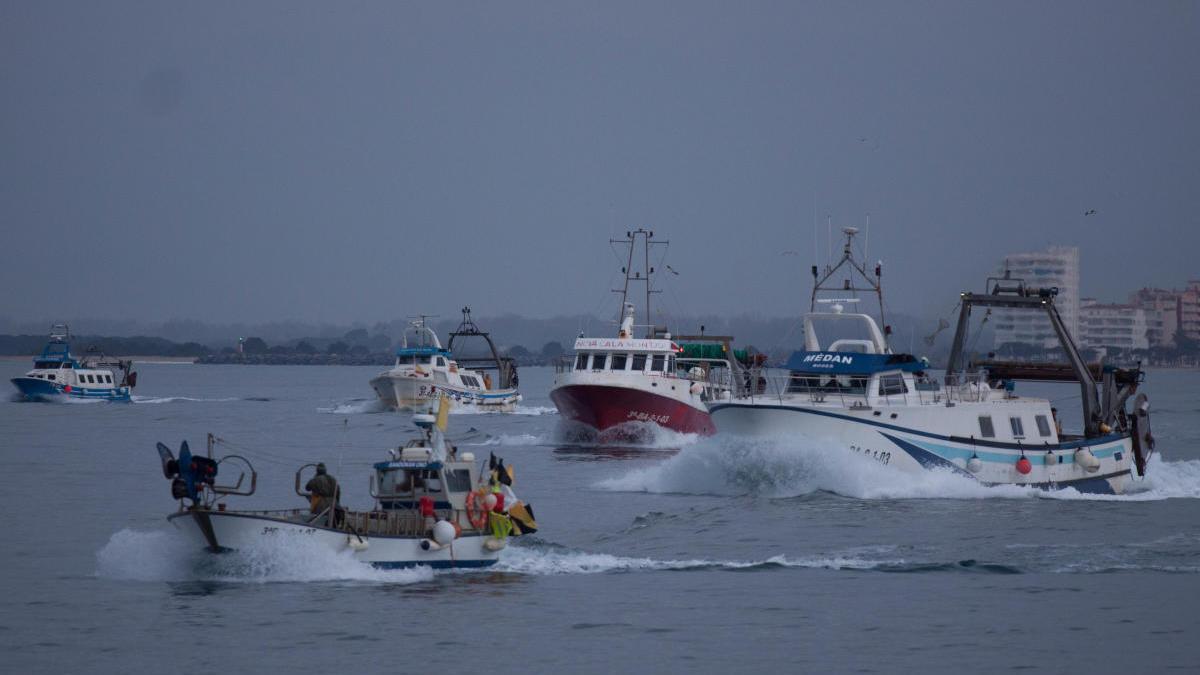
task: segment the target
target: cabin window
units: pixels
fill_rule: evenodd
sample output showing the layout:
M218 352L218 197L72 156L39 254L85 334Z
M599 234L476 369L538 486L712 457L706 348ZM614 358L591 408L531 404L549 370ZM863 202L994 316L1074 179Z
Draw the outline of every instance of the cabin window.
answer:
M575 367L576 370L586 370L587 366L588 358L588 353L581 353L577 355Z
M1044 415L1036 415L1035 419L1040 436L1045 437L1049 437L1052 435L1049 423L1047 417Z
M622 371L626 370L628 359L628 355L623 353L614 353L612 356L612 360L611 369L615 371Z
M1023 438L1024 436L1023 425L1022 418L1014 416L1010 418L1010 425L1014 438Z
M608 353L597 353L593 355L592 366L592 371L600 371L606 369Z
M881 376L879 382L879 394L884 396L907 393L907 389L903 377L899 375L889 375L887 376Z
M446 364L444 357L438 356L437 359L437 363L436 365L440 367L444 367Z
M54 380L56 379L56 375L54 374L49 374L45 377L50 380Z
M111 375L106 374L104 377L106 383L112 384L112 379Z
M35 369L54 369L58 368L58 364L54 362L48 361L38 361L34 365Z
M667 369L668 372L674 372L676 369L676 358L674 354L668 356Z
M463 493L471 491L470 475L468 470L462 469L460 470L449 470L445 471L446 484L449 491Z
M665 355L659 354L652 355L651 364L651 371L657 372L661 372L664 370L665 362Z
M646 362L647 354L634 354L632 358L631 370L639 372L644 371Z
M991 416L982 416L978 417L981 436L982 438L995 438L995 432L993 422Z
M95 383L93 376L90 374L86 374L85 376L86 382L90 384Z

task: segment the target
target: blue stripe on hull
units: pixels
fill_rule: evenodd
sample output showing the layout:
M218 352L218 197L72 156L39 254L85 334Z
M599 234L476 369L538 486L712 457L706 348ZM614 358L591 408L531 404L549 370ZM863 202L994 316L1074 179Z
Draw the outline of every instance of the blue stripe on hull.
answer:
M125 402L132 400L129 391L118 388L88 388L72 387L70 392L64 391L61 385L37 378L27 377L11 378L11 381L23 397L32 400L51 400L56 398L67 397L81 399L93 399Z
M1015 485L1045 490L1055 490L1070 487L1082 493L1115 495L1116 493L1108 479L1132 473L1128 470L1100 476L1095 476L1072 481L1031 483L1002 483L1006 485ZM966 476L978 481L975 475L962 469L950 461L912 443L888 434L881 434L908 454L926 469L945 468L953 470L956 474ZM984 485L995 485L989 482Z
M403 569L423 566L438 569L471 568L485 568L493 565L497 562L495 558L485 560L430 561L422 562L406 561L384 562L370 562L372 566L382 569Z

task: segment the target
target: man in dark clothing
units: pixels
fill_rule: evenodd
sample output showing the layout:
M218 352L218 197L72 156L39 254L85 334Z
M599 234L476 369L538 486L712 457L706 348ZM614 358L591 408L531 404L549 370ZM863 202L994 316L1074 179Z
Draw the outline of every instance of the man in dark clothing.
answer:
M319 514L332 506L336 506L338 489L337 482L333 476L327 473L324 463L319 463L316 468L316 475L306 483L305 489L310 493L310 509L312 513Z

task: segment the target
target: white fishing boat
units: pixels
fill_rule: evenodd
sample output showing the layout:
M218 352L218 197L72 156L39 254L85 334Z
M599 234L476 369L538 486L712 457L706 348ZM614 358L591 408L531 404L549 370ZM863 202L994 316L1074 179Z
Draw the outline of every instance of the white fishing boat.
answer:
M471 318L469 308L463 308L463 318L458 328L450 334L450 343L444 348L424 316L411 323L415 346L410 346L408 333L404 336L401 348L397 349L395 366L372 379L370 384L384 405L393 410L410 410L425 407L443 395L451 399L453 404L483 411L512 412L522 398L517 389L519 382L516 366L512 359L499 356L488 332L480 331ZM487 349L486 355L455 357L455 349L464 350L462 344L469 339L483 340Z
M574 355L572 361L559 363L550 397L563 417L602 432L629 423L650 423L678 432L708 435L715 432L705 403L730 399L733 379L744 375L742 368L749 357L744 353L735 353L731 345L733 337L716 335L672 336L665 327L647 324L645 338L635 338L635 307L630 301L630 283L645 283L647 315L651 294L659 292L650 285L654 269L649 263L649 247L667 242L652 241L654 233L639 229L626 234L626 239L612 241L628 246L628 264L622 268L625 280L621 293L621 313L616 337L579 337L574 344ZM640 242L644 251L642 270L634 271L634 256Z
M310 507L267 510L235 510L226 507L228 496L254 494L258 475L244 455L229 455L219 459L212 457L213 446L223 442L209 435L209 456L192 455L184 441L177 459L165 445L158 444L164 475L172 481L172 495L179 500L179 509L167 519L211 552L246 549L270 540L285 546L297 536L308 546L314 545L350 555L355 559L379 567L482 567L494 564L512 536L537 531L531 508L518 500L512 490L512 470L492 455L484 471L470 452L459 452L444 439L448 406L444 399L437 416L420 413L413 418L422 435L389 452L389 459L375 464L369 490L375 506L362 512L340 506L340 487L326 506L302 489L304 475L317 465L305 464L295 474L295 493L310 501ZM219 484L218 475L239 470L237 482Z
M137 381L137 373L132 371L132 361L107 358L97 350L90 349L82 359L75 358L71 352L69 327L65 324L56 324L52 327L48 342L40 355L34 358L34 368L23 376L10 379L23 398L30 401L66 399L126 402L131 401L131 392Z
M1054 306L1057 289L1034 289L1015 279L989 279L986 294L962 293L961 310L947 370L940 382L931 376L925 362L907 354L894 353L887 342L890 330L866 314L845 312L857 298L818 299L819 292L847 295L862 291L877 294L883 312L880 265L871 274L853 255L855 228L848 228L842 260L819 277L815 265L811 312L804 317L804 349L793 353L780 375L766 374L766 388L738 390L732 400L711 402L711 415L720 433L805 439L866 457L903 471L948 470L990 485L1009 484L1047 488L1073 487L1083 492L1122 493L1143 473L1154 446L1146 394L1137 394L1130 409L1127 405L1143 378L1142 370L1086 365ZM969 358L966 347L972 310L1000 307L1043 314L1056 331L1066 363L1033 364ZM1049 399L1017 395L1016 381L1077 382L1081 394L1083 427L1078 434L1063 434ZM832 281L840 270L848 275L842 283ZM819 303L829 309L816 312Z

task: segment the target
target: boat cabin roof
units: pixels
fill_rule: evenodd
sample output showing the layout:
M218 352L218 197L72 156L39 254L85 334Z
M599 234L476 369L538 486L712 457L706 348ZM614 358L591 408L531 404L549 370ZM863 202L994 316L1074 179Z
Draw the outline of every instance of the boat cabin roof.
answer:
M633 339L611 338L585 338L581 337L576 340L574 347L576 352L607 351L648 352L663 353L675 353L681 351L678 345L670 339Z

